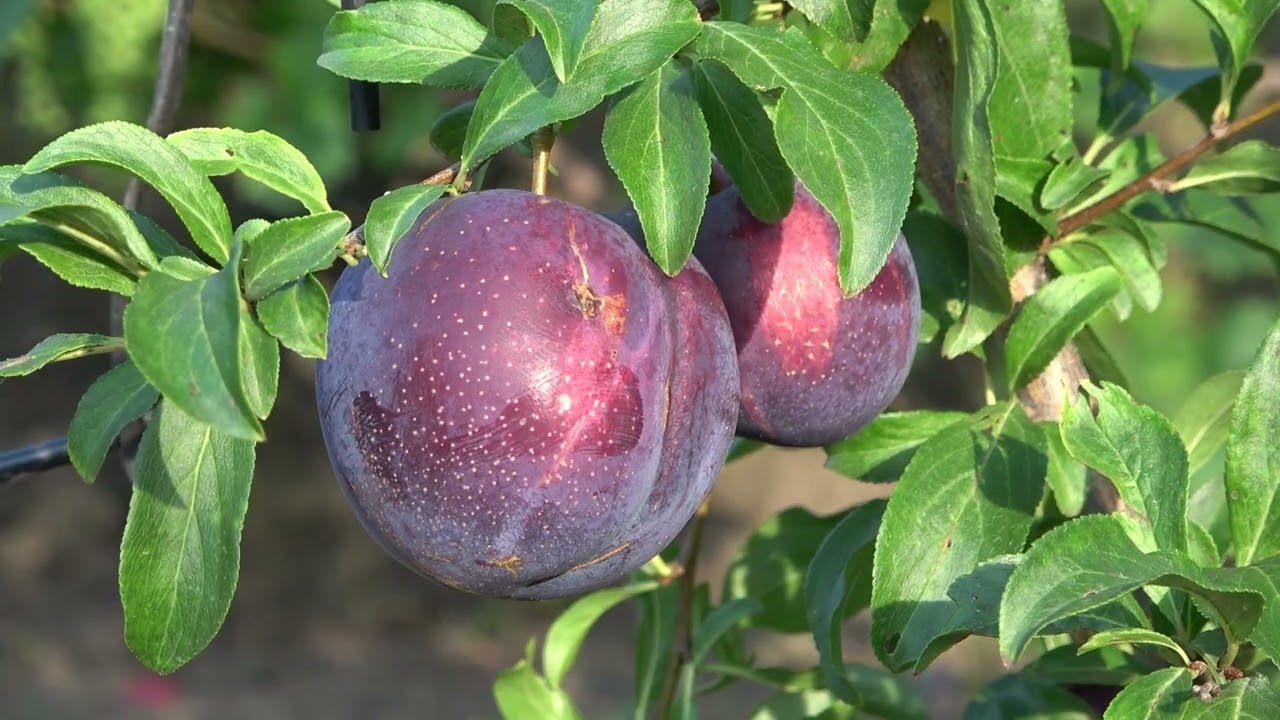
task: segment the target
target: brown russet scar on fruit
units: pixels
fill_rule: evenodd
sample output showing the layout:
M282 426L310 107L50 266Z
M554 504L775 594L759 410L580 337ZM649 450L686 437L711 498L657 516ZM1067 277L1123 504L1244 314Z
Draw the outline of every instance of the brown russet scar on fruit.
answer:
M517 555L510 555L487 561L479 561L484 565L492 567L496 567L506 571L512 575L516 575L522 566L522 558Z
M590 567L605 561L614 556L628 549L632 544L632 542L627 542L609 550L595 558L571 567L565 573L572 572Z
M625 328L627 316L627 301L624 294L607 295L602 299L601 314L606 331L615 336L622 334Z

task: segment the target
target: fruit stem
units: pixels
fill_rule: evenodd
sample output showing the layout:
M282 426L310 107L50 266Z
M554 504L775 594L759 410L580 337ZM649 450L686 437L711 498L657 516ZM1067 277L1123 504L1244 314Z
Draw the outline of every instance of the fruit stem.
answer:
M534 132L532 137L533 161L531 184L531 191L539 195L545 195L547 187L547 177L550 166L550 154L555 141L555 130L550 126L546 126Z
M672 644L671 656L658 706L664 719L669 718L676 700L676 691L682 667L692 657L692 610L697 582L696 569L705 524L709 511L709 498L699 506L688 532L681 564L684 570L680 578L680 596L676 619L677 639Z

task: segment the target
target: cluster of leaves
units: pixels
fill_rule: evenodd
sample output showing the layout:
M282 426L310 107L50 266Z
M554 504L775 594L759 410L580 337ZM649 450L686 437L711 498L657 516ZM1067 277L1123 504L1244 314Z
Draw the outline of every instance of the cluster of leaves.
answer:
M109 122L70 132L45 147L23 166L0 166L0 261L22 251L70 284L127 296L122 337L75 333L53 335L21 356L0 362L0 378L27 375L54 361L107 352L128 355L89 387L70 423L67 439L70 461L86 481L95 480L116 437L138 418L150 417L137 454L133 494L121 551L120 586L128 644L145 663L162 672L172 671L198 653L216 634L228 609L238 577L240 536L253 474L255 442L264 440L262 424L276 400L281 344L304 357L323 358L329 305L327 293L314 273L333 264L351 221L330 207L321 178L302 153L271 133L195 128L162 138L134 124ZM118 167L149 184L175 208L196 248L181 243L145 216L128 210L75 178L51 171L74 163ZM233 230L226 206L209 178L238 172L298 202L307 214L275 221L249 219Z
M824 518L793 508L771 519L741 548L714 602L708 585L670 582L671 549L627 584L579 599L498 683L497 704L508 717L577 718L563 681L592 623L612 607L632 599L638 607L635 713L695 717L697 696L745 680L777 689L754 717L924 717L924 706L894 674L921 671L964 636L995 636L1008 663L1034 648L1039 655L974 698L973 718L1088 711L1064 683L1122 684L1108 716L1141 706L1163 717L1278 717L1280 546L1280 323L1248 370L1206 381L1172 422L1134 400L1088 324L1108 309L1119 316L1160 302L1161 223L1208 225L1280 259L1280 248L1231 198L1276 189L1280 152L1255 141L1163 168L1153 138L1133 131L1151 109L1170 99L1185 103L1221 136L1258 71L1246 61L1276 0L1201 0L1220 56L1217 68L1178 72L1133 61L1131 49L1147 3L1104 0L1113 31L1110 48L1069 36L1062 3L946 2L957 73L947 101L956 181L946 189L916 183L914 119L880 74L925 15L926 0L721 2L713 19L686 0L500 1L488 26L456 7L432 0L390 0L333 14L318 63L344 78L479 90L476 98L441 116L429 138L459 162L453 185L409 185L375 200L364 226L366 255L384 273L397 240L430 202L475 180L487 158L607 103L603 147L639 213L652 258L668 274L684 267L701 217L713 151L762 221L785 216L798 178L835 217L841 230L840 283L852 293L873 279L903 224L918 263L925 313L924 346L948 357L974 352L986 361L993 400L974 413L923 411L885 414L865 430L827 449L830 467L860 481L897 483L892 495ZM167 673L196 655L216 633L232 600L256 443L276 397L281 344L305 357L324 357L328 298L314 274L348 252L349 218L330 209L320 177L304 155L271 133L199 128L160 138L132 124L110 122L70 132L22 165L0 168L0 260L23 251L72 284L127 295L123 337L59 334L0 366L0 377L24 376L55 360L113 351L128 356L89 388L70 426L68 446L77 471L92 481L120 430L146 415L120 569L127 642L145 664ZM191 246L55 168L84 162L121 168L155 188L178 211ZM1055 421L1033 421L1014 398L1074 341L1097 381ZM209 177L237 173L300 203L305 215L233 224ZM812 634L822 663L805 671L758 667L745 648L743 629ZM880 668L844 662L840 642L845 619L867 608ZM1073 135L1073 87L1098 89L1098 122L1082 151ZM1011 274L1046 259L1055 277L1012 313ZM1121 501L1118 513L1087 507L1091 486L1110 482ZM1121 195L1157 174L1166 196ZM1192 482L1226 444L1225 473ZM1186 670L1203 661L1206 679Z
M551 3L505 0L496 5L490 28L458 8L430 0L398 0L337 13L326 30L320 64L345 78L368 81L479 89L478 98L443 115L430 135L441 151L459 160L459 184L496 152L527 139L534 131L578 118L610 98L603 138L606 155L637 208L651 256L666 273L676 274L688 260L702 215L713 151L735 181L752 213L769 222L787 214L793 198L793 172L835 217L841 229L840 280L849 293L865 287L880 269L900 229L912 191L916 142L911 119L900 99L879 76L868 72L841 72L796 27L787 31L741 22L757 17L752 3L724 3L719 19L702 21L689 0L661 0ZM882 47L876 61L882 65L893 55Z

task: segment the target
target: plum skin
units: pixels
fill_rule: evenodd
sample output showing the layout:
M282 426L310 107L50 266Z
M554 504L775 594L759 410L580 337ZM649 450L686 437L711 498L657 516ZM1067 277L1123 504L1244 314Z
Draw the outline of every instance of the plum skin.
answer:
M712 488L734 433L739 384L729 321L712 281L695 266L667 279L616 224L562 201L520 191L492 190L448 198L429 207L397 246L386 279L365 262L345 270L332 293L328 357L316 365L317 399L327 451L344 492L363 526L388 553L421 575L458 589L498 597L542 599L579 594L610 584L651 559L677 535Z
M693 251L721 291L735 336L742 387L738 434L780 445L821 447L844 438L866 426L892 402L906 381L914 356L920 325L920 295L914 264L904 237L899 233L884 266L865 290L846 298L838 284L839 227L833 218L797 180L794 207L779 223L764 224L752 216L735 187L710 197Z

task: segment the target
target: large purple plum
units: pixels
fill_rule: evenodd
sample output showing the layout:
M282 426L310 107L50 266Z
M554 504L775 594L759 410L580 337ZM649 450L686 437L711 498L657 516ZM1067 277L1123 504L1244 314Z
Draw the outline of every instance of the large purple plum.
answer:
M798 181L793 208L781 221L770 225L754 219L734 187L709 198L694 252L716 284L726 305L735 337L742 388L737 434L782 445L819 446L839 440L864 427L890 404L904 384L914 356L920 321L920 295L913 261L904 237L899 235L883 267L869 286L852 297L845 297L838 284L839 229L835 220Z
M498 597L542 599L583 593L616 581L660 552L688 521L714 484L735 430L739 387L732 332L718 293L708 276L693 266L671 279L661 273L619 226L569 203L520 191L492 190L443 199L426 210L396 248L386 279L365 262L344 271L332 295L328 357L317 366L317 396L326 446L342 486L362 524L393 557L425 576L456 588Z

